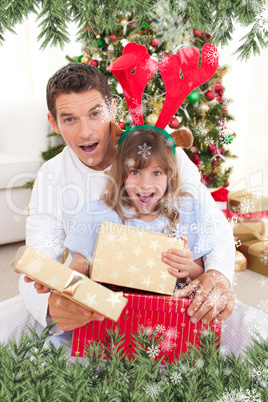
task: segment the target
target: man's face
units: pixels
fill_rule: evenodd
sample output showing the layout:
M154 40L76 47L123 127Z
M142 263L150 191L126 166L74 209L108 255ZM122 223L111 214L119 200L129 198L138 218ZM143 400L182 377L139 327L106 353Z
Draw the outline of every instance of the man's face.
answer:
M61 134L67 144L84 164L95 170L103 170L109 166L114 160L116 151L115 147L110 144L110 125L111 115L100 92L95 89L80 93L60 94L56 99L56 116L57 120L56 122L50 112L48 118L51 126L57 134Z

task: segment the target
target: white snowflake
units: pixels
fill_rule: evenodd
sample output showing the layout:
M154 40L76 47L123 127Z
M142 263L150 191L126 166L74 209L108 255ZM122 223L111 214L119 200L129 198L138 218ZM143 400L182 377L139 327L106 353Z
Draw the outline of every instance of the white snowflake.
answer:
M178 2L179 5L176 4L176 8L172 13L169 7L169 3L164 0L159 0L155 2L155 3L150 13L150 15L153 21L153 25L157 36L159 39L159 47L163 42L167 42L167 48L174 51L179 46L186 41L184 31L187 26L189 26L188 22L184 20L185 12L188 6L188 2L186 0L182 0Z
M169 193L165 199L164 203L164 207L166 212L170 213L174 212L174 213L178 212L178 211L181 206L181 197L177 196L173 193Z
M258 14L256 17L257 23L259 30L267 32L268 30L268 4L266 3L267 4L262 4L260 8L259 6Z
M182 380L182 376L180 372L173 372L172 374L171 372L170 379L171 383L177 384L181 382Z
M240 212L244 213L248 213L252 211L254 208L254 203L248 198L244 198L241 200L240 207Z
M44 258L41 256L37 256L39 257L35 259L28 264L27 271L30 275L34 275L39 273L41 270L44 264Z
M166 327L162 324L158 324L156 327L157 333L161 335L162 334L166 331Z
M227 120L224 118L225 119L220 119L218 122L217 129L219 133L220 136L223 136L225 133L226 128L227 124Z
M161 386L157 383L150 382L152 383L148 383L144 388L145 391L147 396L150 398L157 398L160 392L161 392L160 387Z
M202 368L204 365L204 361L200 358L197 360L196 360L195 364L197 368Z
M161 341L160 345L164 352L168 352L173 350L174 344L174 340L169 339L171 338L166 337Z
M242 244L241 240L240 240L236 237L234 235L234 243L236 247L240 247Z
M194 125L193 130L194 134L200 137L204 137L207 136L208 129L207 128L204 122L199 122L199 123Z
M150 58L146 60L144 69L146 70L148 74L147 76L148 80L152 75L153 74L157 71L158 67L158 65L156 61L154 59Z
M207 59L209 60L208 64L210 64L215 65L213 64L218 63L219 58L219 54L215 46L211 45L207 52L205 54L205 59Z
M143 146L138 146L139 149L138 154L141 154L145 160L146 159L151 155L150 149L151 150L152 147L151 146L147 146L146 142L145 144L144 142Z
M262 265L268 265L268 251L263 250L263 252L262 250L259 256L259 260Z
M229 376L232 372L232 370L228 367L227 367L223 370L223 374L226 376Z
M205 138L204 143L207 147L208 146L214 145L214 139L213 138L208 136L208 137Z
M60 306L62 298L63 297L59 296L56 301L55 303L55 307L58 308Z
M142 102L140 105L137 100L133 100L133 101L135 105L134 107L129 107L129 112L132 118L132 122L134 117L135 121L137 119L141 116L146 113L145 107L143 107Z
M52 231L48 231L41 234L41 233L37 236L37 240L40 248L39 248L41 253L45 254L54 259L61 253L63 252L64 248L64 242L63 238L59 235L57 235Z
M149 357L153 359L159 355L160 351L159 347L157 346L149 346L147 350L147 353Z
M251 374L252 378L256 380L257 384L264 388L266 388L268 384L267 385L268 377L268 370L266 367L258 366L256 367L252 367L251 370Z
M127 158L126 161L126 165L130 168L134 167L135 165L135 160L132 158Z
M145 327L142 323L140 326L142 330L143 333L149 336L153 333L154 329L155 328L150 325L148 325Z
M268 300L260 300L260 303L256 306L262 311L268 313Z
M261 400L261 394L254 390L256 389L243 391L241 388L240 390L238 390L226 391L222 397L215 402L260 402Z
M178 336L178 332L176 327L171 327L169 328L168 328L165 334L165 338L168 337L166 338L172 339L176 339Z
M120 381L120 382L124 383L128 383L130 379L130 376L126 373L120 373L119 377Z

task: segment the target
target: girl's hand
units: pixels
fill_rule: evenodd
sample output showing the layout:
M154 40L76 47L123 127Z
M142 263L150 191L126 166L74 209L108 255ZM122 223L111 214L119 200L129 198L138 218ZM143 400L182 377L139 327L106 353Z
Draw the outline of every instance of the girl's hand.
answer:
M184 247L181 249L171 249L166 252L162 253L163 256L162 261L171 267L168 270L172 275L178 278L184 278L188 277L190 272L193 265L193 254L189 248L188 243L188 239L186 235L180 236L184 242Z

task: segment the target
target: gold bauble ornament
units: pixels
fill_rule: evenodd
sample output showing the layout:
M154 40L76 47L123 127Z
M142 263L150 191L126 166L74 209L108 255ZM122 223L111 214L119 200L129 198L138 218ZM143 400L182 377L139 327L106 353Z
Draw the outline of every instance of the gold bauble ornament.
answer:
M129 21L127 20L129 19L123 18L120 22L120 23L122 26L127 25Z
M150 125L154 126L156 123L158 119L158 115L154 114L156 113L152 113L148 115L146 119L146 122Z
M85 56L83 56L81 60L82 63L88 64L90 60L89 57Z

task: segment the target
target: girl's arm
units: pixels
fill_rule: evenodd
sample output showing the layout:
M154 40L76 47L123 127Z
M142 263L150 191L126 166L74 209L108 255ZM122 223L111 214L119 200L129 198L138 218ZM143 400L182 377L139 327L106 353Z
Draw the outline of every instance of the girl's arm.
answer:
M87 276L89 276L89 267L90 263L89 263L88 259L81 254L80 253L76 253L72 261L71 262L69 267L72 269L77 271Z
M168 270L172 275L178 278L187 278L188 276L193 280L200 276L204 271L203 259L201 257L193 261L193 254L188 246L188 238L185 236L181 236L184 241L184 248L180 250L176 249L171 249L161 255L163 255L162 261L171 267Z

